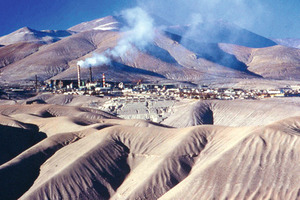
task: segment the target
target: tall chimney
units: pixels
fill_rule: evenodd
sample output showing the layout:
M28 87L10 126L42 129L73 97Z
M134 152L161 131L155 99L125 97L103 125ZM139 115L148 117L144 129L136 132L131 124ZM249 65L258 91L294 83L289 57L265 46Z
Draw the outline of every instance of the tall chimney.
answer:
M92 79L92 67L90 65L89 70L90 75L89 73L90 77L90 82L94 81Z
M103 81L103 87L105 87L105 74L103 72L103 77L102 75Z
M35 77L35 88L37 92L38 84L38 78L36 74Z
M81 80L80 73L80 65L77 65L77 69L78 83L78 88L79 88L81 84L80 85Z

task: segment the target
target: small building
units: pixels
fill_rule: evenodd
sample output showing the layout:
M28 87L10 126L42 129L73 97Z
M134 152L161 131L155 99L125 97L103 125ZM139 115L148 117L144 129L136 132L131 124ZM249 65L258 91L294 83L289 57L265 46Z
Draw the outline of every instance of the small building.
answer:
M64 80L51 80L53 79L46 81L45 82L49 87L53 89L62 88L67 88L67 85L69 89L70 88L78 87L78 82L79 81L70 79Z

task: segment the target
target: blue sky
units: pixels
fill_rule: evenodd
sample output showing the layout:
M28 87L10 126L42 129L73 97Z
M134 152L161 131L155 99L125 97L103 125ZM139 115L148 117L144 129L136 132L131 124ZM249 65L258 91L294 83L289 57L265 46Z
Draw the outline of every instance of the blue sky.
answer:
M53 29L67 29L70 27L85 21L88 21L117 13L124 9L136 6L136 2L132 0L128 1L124 0L52 0L0 0L0 36L10 33L25 26L38 30Z
M5 35L25 26L38 30L51 29L66 29L82 22L91 20L118 13L122 10L127 8L131 8L139 5L151 12L170 21L181 23L185 23L184 19L189 19L190 13L199 13L205 16L214 16L214 18L221 18L233 22L242 27L267 37L274 38L300 38L300 0L210 0L0 0L0 36Z

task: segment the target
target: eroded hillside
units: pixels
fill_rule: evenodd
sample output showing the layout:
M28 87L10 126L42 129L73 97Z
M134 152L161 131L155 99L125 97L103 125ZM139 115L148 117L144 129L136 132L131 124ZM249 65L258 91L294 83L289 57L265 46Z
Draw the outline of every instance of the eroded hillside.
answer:
M9 141L9 149L17 148L12 138L18 139L23 138L20 142L24 149L18 151L13 156L6 148L1 151L2 157L11 157L0 166L0 175L1 199L157 199L274 199L299 199L299 177L300 169L298 164L300 156L300 121L299 116L286 119L258 127L233 127L213 125L203 125L184 128L175 128L163 126L148 121L138 120L121 120L102 111L79 107L50 105L46 104L34 104L32 105L6 105L0 106L1 140L4 144ZM35 143L27 144L27 140L33 136L38 138Z

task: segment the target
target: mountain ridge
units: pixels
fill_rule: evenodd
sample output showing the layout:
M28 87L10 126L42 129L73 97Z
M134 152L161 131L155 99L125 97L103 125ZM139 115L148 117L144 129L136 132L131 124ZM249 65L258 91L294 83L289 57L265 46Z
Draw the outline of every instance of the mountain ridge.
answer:
M214 31L214 27L219 27L208 41L195 40L195 35L187 33L190 31L173 33L169 30L180 30L180 27L174 28L170 27L164 30L155 30L154 40L144 49L139 49L134 46L136 54L129 53L127 57L123 56L114 58L112 63L118 64L125 67L107 71L108 75L112 80L125 81L144 79L148 81L166 80L173 81L186 81L194 83L198 83L205 79L222 80L240 78L281 79L298 80L300 62L298 58L300 50L287 47L281 47L272 41L243 29L219 22L212 25L198 25L200 32ZM12 33L13 36L19 32L24 36L27 32L37 32L40 36L53 37L61 36L58 41L48 44L40 37L38 43L43 43L38 49L28 44L37 41L24 38L28 47L23 57L15 53L8 55L9 45L0 48L0 55L2 55L2 70L0 82L5 83L32 80L36 74L40 80L55 79L76 79L76 69L77 61L92 57L94 53L101 54L108 50L114 49L124 34L121 30L123 17L108 16L79 24L70 28L66 31L36 31L27 27L18 30ZM101 78L101 66L95 66L95 79ZM232 43L230 39L230 27L234 27L233 32L237 39ZM118 72L117 69L123 69L128 66L127 76L122 75L122 70ZM238 45L242 43L252 43L257 48ZM150 76L156 73L159 76ZM224 28L226 33L222 34ZM145 70L143 75L141 70Z
M15 44L13 43L24 42L35 42L39 43L48 44L58 41L63 38L71 35L75 33L73 31L63 30L43 30L39 31L32 29L28 27L23 27L7 35L0 37L0 44L4 45Z

